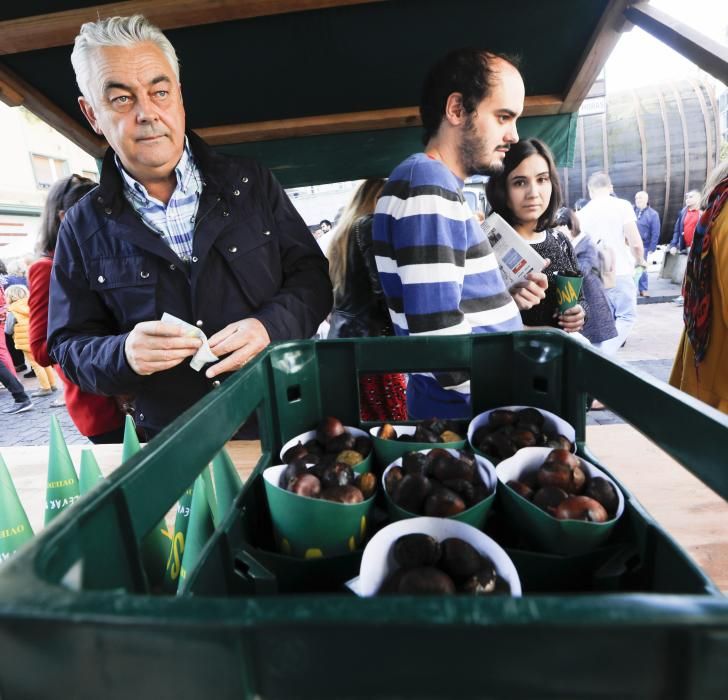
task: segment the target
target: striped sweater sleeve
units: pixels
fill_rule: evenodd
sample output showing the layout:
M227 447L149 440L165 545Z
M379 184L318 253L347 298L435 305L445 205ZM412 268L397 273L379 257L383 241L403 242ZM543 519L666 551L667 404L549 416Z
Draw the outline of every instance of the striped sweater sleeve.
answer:
M395 169L377 205L373 233L376 262L395 329L398 335L448 335L515 330L521 327L518 309L506 289L490 246L463 198L458 181L445 165L417 153Z

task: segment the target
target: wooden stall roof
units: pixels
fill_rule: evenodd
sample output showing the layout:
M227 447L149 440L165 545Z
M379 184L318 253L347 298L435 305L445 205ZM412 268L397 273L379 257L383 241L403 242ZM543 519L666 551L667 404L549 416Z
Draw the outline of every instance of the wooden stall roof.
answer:
M142 12L165 31L179 54L188 125L221 150L254 156L271 168L286 187L387 174L400 158L420 148L418 105L420 84L428 67L449 49L461 46L475 46L519 56L527 93L524 117L518 124L522 135L542 135L554 149L561 164L568 164L573 155L575 113L627 23L623 13L633 0L404 0L135 0L108 4L57 0L27 0L22 3L2 3L0 10L0 99L11 105L24 105L97 158L106 146L87 126L77 105L78 91L69 59L73 40L81 23L101 17Z

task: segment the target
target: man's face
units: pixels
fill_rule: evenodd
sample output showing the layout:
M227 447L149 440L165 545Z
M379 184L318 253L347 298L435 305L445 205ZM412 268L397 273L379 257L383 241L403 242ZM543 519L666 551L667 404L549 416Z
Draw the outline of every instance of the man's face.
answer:
M104 136L129 173L141 182L168 178L180 159L184 146L185 116L180 87L173 70L163 52L153 43L145 42L129 47L105 47L95 49L93 59L94 71L88 84L89 100L78 98L81 108L95 132Z
M689 209L697 209L699 205L699 200L700 198L698 192L689 192L686 196L685 200L686 204Z
M463 170L467 175L482 174L494 174L502 171L504 157L510 146L518 141L516 121L523 109L525 90L522 78L517 70L507 62L499 60L496 67L495 82L488 96L479 103L475 111L467 116L467 120L463 128L460 143L460 157Z
M646 209L648 202L648 198L646 194L640 192L635 195L635 205L640 209Z
M324 222L320 225L321 232L325 234L329 232L331 227L328 223Z

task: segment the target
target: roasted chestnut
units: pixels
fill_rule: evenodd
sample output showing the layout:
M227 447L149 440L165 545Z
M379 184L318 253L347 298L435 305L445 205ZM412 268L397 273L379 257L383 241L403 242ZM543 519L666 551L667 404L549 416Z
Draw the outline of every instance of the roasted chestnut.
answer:
M562 502L568 498L568 494L564 490L554 486L547 486L537 490L533 496L533 503L538 507L550 514L553 515L556 507Z
M347 450L344 450L337 454L336 458L336 462L347 464L351 467L353 467L360 463L364 460L364 456L356 450L351 449Z
M617 492L612 483L606 479L601 477L594 477L588 483L584 491L584 495L597 501L605 508L610 518L615 517L619 506L619 500Z
M602 505L597 501L586 496L571 496L560 503L554 511L554 516L559 519L566 520L580 520L598 523L603 523L609 519L608 513Z
M397 439L397 434L395 429L392 425L387 423L383 425L378 429L377 433L377 437L384 440L393 440Z
M419 513L432 489L432 484L429 479L423 476L414 474L407 474L400 480L391 496L394 503L403 509L413 513Z
M412 533L399 537L394 543L392 552L395 561L401 568L412 568L424 566L434 566L441 557L441 547L439 542L429 535L418 533Z
M323 490L320 495L322 499L345 504L352 504L361 503L364 499L362 492L356 487L352 485L343 485L330 487Z
M363 494L365 500L371 497L376 492L377 478L372 472L367 472L361 475L360 475L355 484Z
M527 485L521 481L514 480L510 480L505 484L525 499L530 500L533 498L533 490Z
M455 584L449 576L439 569L432 567L418 567L406 571L401 577L398 588L398 592L402 594L415 595L447 595L455 593Z
M440 566L449 576L455 580L465 579L476 574L483 566L483 559L481 555L474 547L464 540L457 538L447 538L440 543L441 553L440 562Z
M466 508L465 502L459 495L447 488L443 487L435 487L427 498L424 504L424 511L425 515L433 517L449 517L463 512Z
M321 444L325 444L333 438L342 434L346 431L345 427L339 419L331 416L327 416L320 421L316 428L316 438Z
M321 482L317 477L310 473L306 473L298 476L290 483L289 488L290 491L299 495L317 499L321 493Z
M320 478L322 487L326 489L337 486L344 486L354 484L354 473L350 466L344 463L338 462L325 468Z

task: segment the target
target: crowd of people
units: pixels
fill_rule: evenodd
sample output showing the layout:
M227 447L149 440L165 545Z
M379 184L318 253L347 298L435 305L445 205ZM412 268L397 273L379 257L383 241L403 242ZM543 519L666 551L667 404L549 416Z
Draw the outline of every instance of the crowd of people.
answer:
M554 157L547 144L537 138L519 139L516 123L523 109L525 88L517 66L511 58L475 49L453 50L430 69L420 94L424 150L403 160L387 178L365 180L335 224L323 219L313 236L272 174L253 160L220 155L187 129L175 49L161 31L139 15L83 24L71 59L81 94L78 104L93 130L109 142L98 185L76 175L59 180L48 192L37 259L29 268L27 281L3 279L5 290L0 299L0 378L15 398L10 415L33 409L4 344L8 331L40 382L39 396L53 393L62 381L68 411L81 432L95 442L120 441L123 413L132 409L141 434L148 440L275 340L310 338L327 317L329 338L487 333L534 328L558 328L614 357L635 323L637 296L649 296L645 258L659 242L660 222L646 192L636 192L633 205L615 196L608 174L599 172L588 178L589 200L565 207ZM728 302L724 298L726 168L712 178L703 196L688 192L669 254L689 254L684 294L686 327L671 382L727 411L725 328L728 323ZM361 376L361 414L366 421L464 417L470 414L470 385L467 373L444 372ZM465 178L488 174L488 203L546 263L508 288L485 232L462 194ZM562 274L581 276L583 282L576 305L561 311L555 281ZM207 347L216 360L197 372L188 360ZM258 429L253 418L238 434L252 437ZM188 325L161 321L165 311Z

